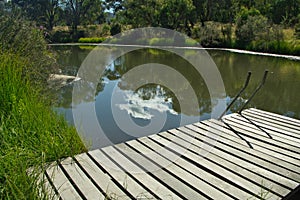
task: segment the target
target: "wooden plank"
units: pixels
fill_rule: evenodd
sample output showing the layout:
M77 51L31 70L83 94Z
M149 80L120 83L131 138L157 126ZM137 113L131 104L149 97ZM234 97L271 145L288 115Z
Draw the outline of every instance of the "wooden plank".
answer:
M230 152L239 157L239 152L243 153L240 155L243 159L245 155L249 154L250 156L248 160L250 160L258 165L266 167L271 170L278 173L283 176L291 178L295 181L300 182L299 167L290 164L281 158L277 158L275 152L271 155L265 153L266 150L263 147L260 152L260 146L253 145L254 149L250 149L249 146L245 145L243 141L234 134L234 133L227 129L225 129L219 124L215 124L211 122L207 121L209 127L201 123L196 123L192 125L186 127L195 126L201 128L198 132L205 134L216 134L217 139L231 148ZM206 132L209 131L210 133Z
M206 170L199 167L194 163L190 163L190 162L180 157L173 162L177 164L176 165L184 167L185 169L199 178L202 178L202 180L207 182L213 186L217 189L225 193L227 193L238 199L246 199L249 195L250 194L234 186L218 177L211 174ZM151 148L155 149L160 152L164 151L163 152L164 157L166 157L166 159L171 158L178 157L178 155L153 141L147 137L148 138L145 137L137 140L141 142L141 143L149 148Z
M122 165L122 167L143 184L159 197L159 198L164 199L180 199L180 197L179 197L169 189L155 179L135 164L129 160L119 152L117 150L112 147L108 147L103 149L106 153L110 155L112 159L113 159Z
M194 143L197 147L203 149L202 151L206 151L202 147L203 141L207 142L211 141L210 145L215 147L211 153L210 158L216 157L216 159L224 159L226 160L219 163L228 165L228 168L236 168L231 164L234 164L249 171L253 172L260 175L260 176L264 175L264 177L268 177L273 176L272 181L279 183L283 183L291 189L295 187L297 183L280 175L275 174L271 171L267 169L267 167L263 168L256 163L253 162L251 156L247 156L247 153L242 152L233 149L223 144L216 141L211 140L207 140L206 136L197 133L196 138L201 141L196 140ZM193 130L197 131L198 129L197 127L193 127L189 126L189 128L182 127L177 131L173 133L180 137L187 139L191 139L191 135L190 135ZM235 171L242 170L237 167ZM250 175L247 171L246 173Z
M55 199L105 199L106 197L116 199L220 199L238 199L259 198L262 192L268 193L267 199L274 199L283 198L300 184L300 120L295 119L256 109L249 109L242 112L245 118L237 114L225 116L224 119L238 134L232 131L221 122L216 120L208 120L158 134L78 155L73 159L69 157L58 166L52 165L47 169L45 175L49 177L52 181L45 181L45 190L52 194ZM267 136L271 134L272 139ZM56 195L57 190L60 196ZM249 148L249 143L253 148Z
M282 153L282 149L267 144L263 142L248 136L247 135L248 132L243 130L239 128L234 126L233 128L238 132L238 134L242 136L246 141L250 143L253 148L255 149L258 147L256 146L262 147L264 152L268 153L270 155L278 158L282 160L290 163L294 165L298 168L299 166L299 160L291 157L286 153ZM216 120L209 120L212 122L216 124L219 124L226 133L236 134L227 128L223 123ZM243 132L247 132L245 133L243 135Z
M261 184L261 182L268 183L273 186L275 192L285 195L287 191L288 191L296 187L298 183L277 174L275 174L271 171L261 167L258 165L254 164L252 160L247 160L248 158L252 158L241 154L237 156L227 153L233 150L224 145L217 143L212 142L211 146L218 147L213 149L209 154L209 158L214 160L216 162L221 164L226 167L230 169L234 169L235 172L239 172L239 174L249 178L257 184ZM180 130L176 130L172 131L176 136L181 138L184 140L192 140L191 136L189 135L193 130L182 127ZM196 137L203 141L196 140L192 143L197 147L195 149L198 151L207 151L201 147L204 141L208 141L206 137L197 133ZM272 182L262 177L272 177ZM282 184L290 188L288 189L282 187ZM198 128L194 127L195 131ZM283 194L280 192L284 192Z
M222 196L222 199L231 199L233 198L229 196L219 190L218 190L206 182L194 175L191 171L195 166L188 162L181 162L181 166L173 163L178 163L178 159L182 160L182 159L173 153L167 150L163 151L163 156L157 153L158 152L162 150L162 147L153 142L147 138L142 138L141 140L146 142L151 143L151 149L155 148L154 152L149 148L136 140L131 141L126 143L129 145L133 148L144 154L151 156L152 161L153 160L162 166L167 165L166 169L171 172L177 175L180 175L181 178L195 187L199 190L211 197L211 198L216 199ZM168 160L167 158L177 158L176 161L172 160ZM189 170L184 170L187 169Z
M300 131L293 128L289 127L286 125L281 124L275 121L275 122L271 120L267 120L269 119L265 117L260 117L259 115L253 114L252 113L243 111L242 114L243 116L256 122L256 123L258 122L262 124L261 126L263 126L267 127L272 130L275 130L281 133L290 133L290 134L295 136L298 137L300 136Z
M299 140L300 139L299 134L289 131L288 131L281 129L277 128L272 124L267 124L264 122L255 118L247 116L247 118L251 120L256 124L260 126L270 130L275 131L282 134L293 137L294 138Z
M297 154L299 154L300 152L299 143L296 142L283 137L285 135L278 133L274 133L272 134L268 132L266 133L258 128L242 117L237 114L235 114L230 116L223 119L226 122L231 125L235 126L240 127L244 130L249 131L255 134L250 134L256 138L263 140L266 142L279 146L288 150L288 151L292 151ZM269 133L272 138L272 139L266 134Z
M89 175L96 184L101 188L104 193L105 191L106 196L110 198L116 198L129 199L129 197L113 182L111 178L98 167L89 157L86 153L75 156L75 158L78 162L84 169Z
M51 179L53 184L58 192L59 192L61 198L67 200L80 200L82 199L70 182L63 172L59 166L57 166L53 165L49 167L46 172Z
M258 109L254 108L250 108L249 110L259 113L261 113L269 116L272 117L276 118L276 119L287 123L291 123L297 125L300 123L300 120L298 119L293 118L282 115L277 114L270 112L265 111Z
M296 130L300 131L300 123L287 123L287 122L282 120L278 120L278 118L276 117L272 117L274 116L267 115L263 113L253 111L253 110L248 109L243 111L242 110L242 114L246 114L244 115L251 114L257 116L261 119L265 120L265 121L273 123L286 127Z
M93 150L95 151L90 151L89 153L97 163L103 167L110 175L113 178L120 184L118 185L129 192L132 197L133 198L144 197L149 199L153 199L155 197L152 195L146 190L132 177L126 173L125 174L124 169L123 169L101 151L99 150Z
M245 126L252 128L259 131L259 134L261 131L263 136L268 136L267 134L271 135L273 139L277 139L279 141L284 142L288 144L292 145L298 148L299 150L300 139L292 136L275 131L269 129L262 126L258 125L258 123L249 118L245 118L239 115L233 115L229 118L238 120L244 124L245 124ZM251 121L251 122L249 121L250 119Z
M190 199L206 199L208 198L204 196L189 186L181 180L178 178L182 178L179 174L174 174L165 168L162 168L152 172L151 173L158 179L159 179L173 188L185 197L185 198ZM155 162L146 157L146 156L139 153L130 148L124 148L124 144L114 146L121 151L134 161L138 163L143 163L143 167L148 171L152 171L153 169L157 169L157 165L160 168L160 166ZM176 178L176 175L180 176Z
M300 154L290 151L287 145L280 144L279 142L273 140L266 137L261 136L257 134L253 133L254 130L250 128L242 126L238 123L233 120L225 119L223 120L228 123L232 128L244 137L248 141L252 143L260 144L266 148L272 150L281 154L286 158L289 158L289 160L297 165L300 165Z
M233 183L237 186L244 188L244 191L248 191L250 193L249 194L248 198L253 197L256 195L259 196L259 194L262 190L263 189L259 186L250 182L234 173L233 173L222 167L208 160L194 152L188 151L186 151L183 155L193 160L201 165L206 168L213 171L215 173L222 177L223 179ZM150 138L163 145L167 146L175 152L179 153L184 152L184 148L177 144L173 145L169 145L169 141L162 137L152 136L150 136ZM277 199L280 197L278 196L270 193L269 199ZM210 157L210 154L205 156L206 157Z
M29 176L34 176L34 179L38 180L36 184L38 188L38 194L41 199L43 199L45 196L51 198L49 199L57 200L61 197L60 196L56 194L55 187L54 187L51 185L52 181L50 180L48 180L47 173L40 173L36 178L36 173L37 173L33 168L29 168L30 169L26 170L28 175Z
M50 183L49 180L44 179L46 180L42 181L43 185L44 188L40 191L43 192L43 191L46 192L47 197L49 197L49 199L54 200L59 200L60 198L61 197L57 194L56 193L54 189ZM41 180L44 178L39 179Z
M76 162L69 157L62 162L62 166L69 175L73 181L80 190L87 200L88 199L104 199L104 196L91 181L80 168Z

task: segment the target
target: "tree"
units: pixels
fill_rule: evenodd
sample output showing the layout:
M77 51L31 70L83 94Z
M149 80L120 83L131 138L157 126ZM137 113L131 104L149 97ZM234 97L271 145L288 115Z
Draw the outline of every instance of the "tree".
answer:
M58 14L61 9L59 0L44 0L44 19L46 22L46 26L48 30L52 30L54 25L55 25L55 21L56 23L58 19Z
M78 39L78 26L81 24L87 24L94 23L101 14L103 11L102 5L102 1L100 0L64 0L64 9L66 17L67 22L71 25L73 37L74 41Z
M233 22L234 17L235 13L231 8L235 8L232 6L234 2L234 0L193 0L193 5L195 6L196 16L198 21L199 19L203 28L205 26L205 22L210 21L214 21L226 23L231 22Z
M192 21L192 24L194 19L193 16L195 7L194 6L192 0L165 0L163 3L162 8L160 14L160 20L161 26L167 28L177 30L184 30L190 32L189 27L189 25Z
M46 26L47 30L52 30L55 23L58 19L58 13L60 9L61 11L60 4L60 0L33 0L29 1L19 0L12 0L12 4L14 9L20 9L27 18L32 21L36 21L38 24Z
M159 25L159 17L161 5L161 1L157 0L138 0L140 1L132 0L127 0L123 2L123 11L120 12L119 16L122 20L124 24L129 24L133 26L133 28L152 26L154 27Z
M133 28L152 26L153 27L160 26L166 28L177 30L188 30L193 18L193 13L194 7L191 0L138 0L140 1L132 0L124 0L122 4L123 10L119 13L119 17L124 24L128 24L133 26Z
M279 27L273 26L269 23L268 19L260 13L257 9L253 8L248 9L244 7L242 7L241 12L237 15L236 22L236 35L237 45L241 47L247 47L250 43L253 44L253 42L257 43L256 46L257 46L258 42L262 47L259 48L265 48L261 50L269 49L266 46L268 41L269 42L278 41L282 39L282 34L280 33L281 31Z
M115 15L118 11L120 11L124 10L124 4L125 0L105 0L104 5L105 3L105 7L107 10L111 10Z
M284 24L291 25L295 25L295 24L297 21L297 17L300 12L300 0L277 0L273 1L271 12L272 14L272 20L276 23L278 24L283 22Z

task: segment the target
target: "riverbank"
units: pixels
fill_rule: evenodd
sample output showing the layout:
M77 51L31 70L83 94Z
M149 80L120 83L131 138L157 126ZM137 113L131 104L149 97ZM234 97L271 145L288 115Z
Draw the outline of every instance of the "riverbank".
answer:
M59 161L63 158L87 151L76 132L75 128L69 126L63 117L56 114L50 106L49 99L42 94L41 89L31 83L29 76L26 72L32 66L25 58L11 53L1 53L0 58L0 134L1 139L0 142L0 199L47 199L46 191L42 188L37 180L37 175L42 172L47 164L54 161ZM28 169L32 170L30 175Z
M239 49L240 50L285 55L300 56L300 39L296 35L296 31L292 28L286 28L278 27L278 36L271 35L269 36L267 35L263 37L256 37L253 40L246 42L239 41L235 34L237 27L234 25L232 25L232 34L225 37L224 35L222 27L227 25L224 24L209 22L206 27L205 29L214 27L214 34L209 31L203 35L199 34L194 34L190 36L191 39L186 39L186 45L190 46L194 46L197 41L202 47L207 48ZM80 27L80 31L83 32L77 40L72 40L71 35L70 31L67 26L61 31L62 27L56 28L54 29L52 35L54 36L49 40L54 43L78 43L82 44L107 43L107 40L110 40L112 36L108 35L102 35L100 30L102 26L98 24L98 31L90 33L88 27ZM157 43L169 43L173 39L157 38L153 38L149 40L141 41L151 45ZM115 37L108 43L121 43L115 39L119 37ZM213 23L215 25L211 27ZM127 29L123 31L126 32ZM62 32L65 34L60 34Z
M80 46L84 48L90 46L91 50L97 46L106 46L127 47L125 46L132 47L152 48L171 48L186 49L205 50L218 50L231 52L243 54L256 55L261 56L276 57L289 59L294 60L299 60L300 62L300 56L290 55L272 53L268 53L253 51L239 49L227 48L213 48L195 47L193 46L189 47L185 47L165 46L160 46L140 45L136 45L116 44L104 43L106 42L102 43L63 43L49 44L49 46Z

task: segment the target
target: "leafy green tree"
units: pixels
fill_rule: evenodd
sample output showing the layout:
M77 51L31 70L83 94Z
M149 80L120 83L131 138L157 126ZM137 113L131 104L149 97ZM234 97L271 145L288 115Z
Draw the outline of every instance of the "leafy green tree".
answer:
M193 4L195 8L196 14L196 18L201 21L202 26L204 26L206 21L210 20L209 19L211 8L211 1L209 0L193 0Z
M281 41L283 37L282 34L281 28L277 26L271 25L268 19L260 13L257 9L253 8L248 9L242 6L241 12L237 14L236 23L236 39L238 47L249 47L256 50L265 51L269 50L269 45L272 43Z
M133 28L150 26L154 27L159 26L166 28L177 30L185 30L189 29L189 25L193 22L194 7L191 0L137 0L124 0L122 4L124 10L119 13L119 19L121 19L122 23L132 25Z
M236 19L236 33L235 31L237 43L242 46L247 44L251 42L254 38L255 36L255 32L260 31L258 28L263 21L265 22L267 19L263 17L257 9L253 8L249 9L243 6L241 9L241 11L237 14ZM262 24L262 27L259 27L265 29Z
M159 24L159 18L161 3L161 1L157 0L127 0L123 2L124 9L119 15L122 20L123 24L129 24L133 26L133 28L143 27L150 26L158 26Z
M38 24L46 26L48 30L52 30L54 25L58 20L58 14L61 9L60 0L33 0L29 1L19 0L12 0L11 2L14 9L19 9L28 19L32 21L36 21Z
M59 0L44 0L43 8L44 12L43 17L44 15L44 21L46 22L46 26L48 30L52 30L55 24L58 20L58 13L61 11L60 2Z
M72 29L73 39L76 40L78 39L78 26L82 24L88 24L95 23L95 22L101 14L103 12L102 1L100 0L64 0L63 2L64 6L64 10L66 18L67 24L69 24L70 25Z
M296 21L297 21L297 17L300 12L300 0L274 0L272 4L272 8L271 11L272 15L272 20L276 23L278 24L281 23L289 25L295 25Z
M232 23L234 19L233 11L232 13L230 9L232 6L232 1L230 0L220 0L216 1L213 1L212 7L213 5L211 20L224 23Z
M189 24L193 22L194 18L193 17L195 7L194 6L192 0L165 0L164 2L163 0L162 8L160 12L160 23L162 27L181 31L182 30L188 31L190 32L189 28Z

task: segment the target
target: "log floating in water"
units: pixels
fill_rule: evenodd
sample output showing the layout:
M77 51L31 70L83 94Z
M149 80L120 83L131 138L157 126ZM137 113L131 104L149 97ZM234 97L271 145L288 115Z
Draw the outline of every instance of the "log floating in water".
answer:
M50 87L53 88L53 87L55 88L59 88L63 87L68 84L70 84L75 81L81 80L81 78L76 76L72 76L60 74L50 74L48 81L47 81Z

